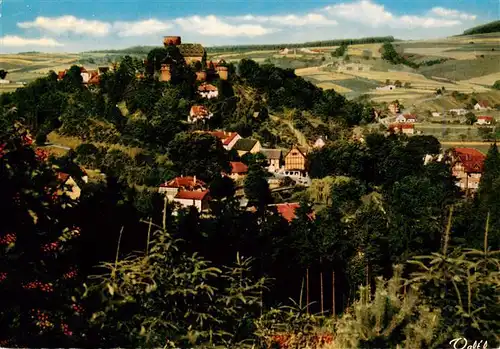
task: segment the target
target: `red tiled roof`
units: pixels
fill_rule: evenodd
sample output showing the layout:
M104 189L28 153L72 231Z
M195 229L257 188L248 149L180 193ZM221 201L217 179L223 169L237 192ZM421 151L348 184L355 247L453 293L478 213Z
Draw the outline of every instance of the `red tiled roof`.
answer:
M407 124L401 123L399 124L392 124L389 126L389 130L400 129L414 129L414 125L412 124Z
M234 174L243 174L248 172L248 166L241 162L230 162L231 168L231 173Z
M485 120L492 121L493 119L493 117L491 116L478 116L478 120Z
M220 139L224 146L225 145L229 145L234 139L234 138L238 136L238 133L234 132L218 131L210 131L208 132L200 131L200 133L206 133Z
M206 186L206 183L200 180L190 176L185 176L187 177L177 177L173 179L172 180L160 185L161 187L178 188L190 188L194 187L199 186L203 187Z
M217 87L211 84L203 84L198 87L198 91L201 92L218 91Z
M482 172L484 163L486 156L480 152L476 149L470 148L455 148L454 150L455 154L464 167L466 173L475 173Z
M489 106L489 102L484 100L480 101L478 103L480 106L481 107L485 108Z
M200 116L207 116L209 115L209 111L208 110L205 106L196 105L191 107L191 114L199 117Z
M59 71L58 74L58 79L63 79L66 74L67 71L66 70L64 71Z
M202 200L207 196L209 192L208 190L200 191L189 191L181 190L176 194L175 198L180 199L198 200Z

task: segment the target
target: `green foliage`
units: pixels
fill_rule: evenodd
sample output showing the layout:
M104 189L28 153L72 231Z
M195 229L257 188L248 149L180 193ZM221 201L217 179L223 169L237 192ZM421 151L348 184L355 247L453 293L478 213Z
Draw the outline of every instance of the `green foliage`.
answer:
M246 198L249 200L249 205L255 205L259 208L262 209L268 204L272 203L272 199L271 194L267 180L268 174L259 164L254 163L249 166L249 170L244 182L244 189Z
M336 323L335 348L355 348L359 347L368 348L374 347L385 348L393 348L397 346L404 348L432 348L437 335L441 319L440 309L435 309L423 299L417 287L407 286L405 281L402 277L402 267L395 267L394 275L388 282L378 277L374 295L369 287L361 287L359 297L341 319Z
M494 21L489 23L474 27L464 31L463 35L469 35L482 34L496 32L500 31L500 21Z
M168 150L169 159L172 161L175 169L179 174L188 175L195 175L204 180L209 180L219 176L224 171L227 173L229 169L228 155L218 138L211 135L202 133L180 133L170 142Z
M347 51L348 47L348 46L346 43L342 43L339 47L334 50L331 54L333 57L343 57Z
M466 121L466 122L468 125L472 125L477 122L477 118L475 114L471 112L469 112L465 115Z
M179 249L181 241L174 239L161 228L151 233L151 241L146 252L110 263L103 263L104 273L93 277L94 281L88 292L89 297L102 297L102 304L92 317L92 323L104 335L105 345L118 345L146 347L183 346L191 346L223 344L227 347L237 346L245 329L247 319L254 317L261 307L259 293L265 288L265 278L254 281L248 277L251 260L240 258L238 253L234 266L219 269L199 256L185 254Z
M495 82L492 87L494 88L492 89L500 90L500 80L499 80L495 81Z
M8 72L2 69L0 71L0 79L5 79L8 73Z

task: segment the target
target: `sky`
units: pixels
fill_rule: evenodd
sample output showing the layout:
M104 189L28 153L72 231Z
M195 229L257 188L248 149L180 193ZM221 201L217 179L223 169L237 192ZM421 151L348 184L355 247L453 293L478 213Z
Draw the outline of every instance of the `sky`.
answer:
M208 46L243 44L272 44L391 35L399 39L418 39L439 38L457 34L470 27L500 18L500 0L265 0L78 0L0 0L0 53L35 51L50 52L77 52L93 50L124 48L137 45L162 45L162 37L166 35L177 35L182 37L182 42L196 42Z

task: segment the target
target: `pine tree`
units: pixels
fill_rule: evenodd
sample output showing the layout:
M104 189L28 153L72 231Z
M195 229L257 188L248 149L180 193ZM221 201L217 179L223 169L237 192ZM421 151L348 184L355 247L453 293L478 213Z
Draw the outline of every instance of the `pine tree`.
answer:
M491 145L484 162L484 169L481 177L481 181L479 186L479 190L478 194L481 199L487 199L493 188L493 184L494 180L500 176L500 155L496 143Z

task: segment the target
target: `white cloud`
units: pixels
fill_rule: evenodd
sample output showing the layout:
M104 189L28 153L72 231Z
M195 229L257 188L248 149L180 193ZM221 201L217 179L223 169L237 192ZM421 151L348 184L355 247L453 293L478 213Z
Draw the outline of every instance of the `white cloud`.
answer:
M468 20L474 20L478 17L477 16L458 11L459 10L448 9L441 7L435 7L431 9L430 13L437 16L457 19Z
M66 15L68 16L54 17L38 17L32 22L24 22L18 23L18 27L25 29L33 28L57 34L73 33L78 34L84 34L94 36L105 36L110 32L111 26L109 23L95 20L89 20L73 17L75 16Z
M259 24L231 24L222 21L215 16L211 15L205 17L195 16L184 18L177 18L174 22L179 25L181 29L191 32L195 32L201 35L212 36L217 36L236 37L240 36L253 37L262 36L276 31L276 29L270 28L265 28Z
M119 36L125 37L138 36L142 36L161 33L173 27L173 25L166 21L162 21L155 19L150 19L146 20L132 22L115 22L113 25L113 30L116 31Z
M11 47L23 47L27 46L48 47L60 47L64 45L51 38L47 38L43 37L43 38L32 39L15 36L8 35L0 38L0 46Z
M344 3L325 7L325 9L332 17L355 22L359 22L371 27L378 27L387 26L391 28L406 28L410 29L417 28L442 28L460 25L462 22L458 19L466 19L463 14L455 10L448 10L441 8L434 8L428 16L405 15L399 16L390 12L382 5L375 3L370 0L361 0L356 2ZM445 16L443 15L450 11L458 15L454 16ZM440 17L431 17L434 15ZM444 16L450 19L442 18ZM466 18L471 20L471 17ZM437 12L433 11L437 9Z
M251 21L261 23L271 23L275 25L282 26L306 26L310 25L321 26L326 26L337 25L338 23L336 20L330 19L325 16L321 14L314 13L311 13L301 16L291 14L289 15L258 16L249 15L230 18L234 20Z

